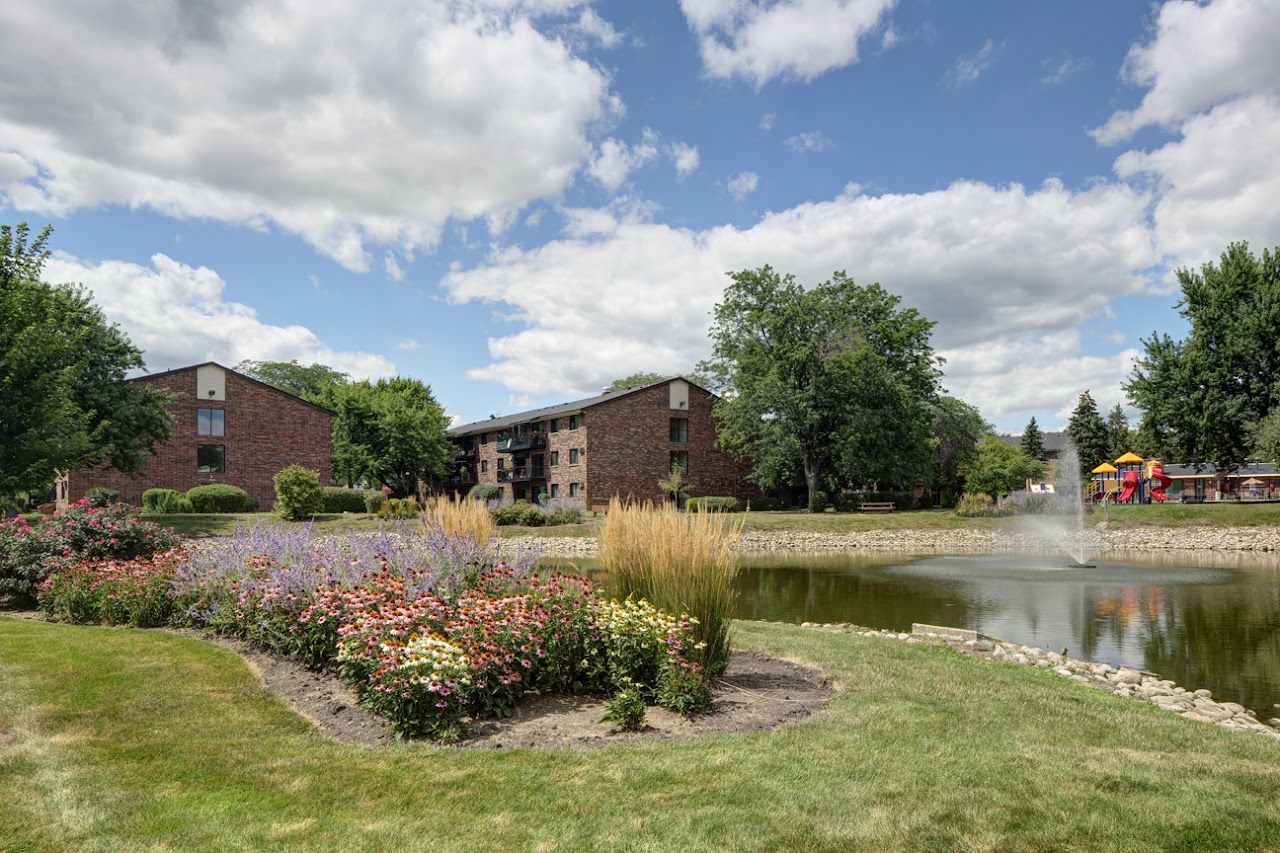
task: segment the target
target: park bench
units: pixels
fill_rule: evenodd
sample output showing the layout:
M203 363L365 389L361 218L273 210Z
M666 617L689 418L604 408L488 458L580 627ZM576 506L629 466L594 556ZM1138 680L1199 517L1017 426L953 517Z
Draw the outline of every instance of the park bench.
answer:
M891 501L885 502L861 502L857 505L860 512L871 511L891 512L895 511L896 507L895 503Z

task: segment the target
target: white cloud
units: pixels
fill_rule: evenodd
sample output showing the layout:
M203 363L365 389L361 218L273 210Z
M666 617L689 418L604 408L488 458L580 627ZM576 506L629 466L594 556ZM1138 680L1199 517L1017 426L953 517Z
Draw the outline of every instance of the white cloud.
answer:
M787 138L784 142L796 152L819 151L829 147L832 143L830 139L820 131L807 131Z
M421 344L418 340L411 338L396 341L395 348L404 351L415 351L421 349Z
M361 378L377 378L395 375L395 365L383 356L361 351L338 351L324 344L312 330L300 325L279 326L263 322L251 307L224 299L225 282L213 269L186 265L160 253L152 255L150 267L118 260L87 262L59 252L46 263L44 279L54 282L83 283L110 321L117 323L143 352L150 372L212 360L233 366L243 359L321 362Z
M700 162L700 155L698 147L681 142L669 144L666 149L674 164L678 177L682 179L698 169Z
M631 145L612 137L605 140L598 146L596 153L587 170L590 177L610 192L616 191L626 182L633 171L657 158L659 153L656 143L656 134L647 129L641 142Z
M448 219L501 221L534 199L559 197L589 153L590 128L621 109L604 72L574 54L568 43L538 31L539 18L576 13L582 0L393 0L374 11L338 0L201 3L166 0L141 5L118 1L85 6L76 0L49 0L43 3L0 3L0 30L6 37L0 56L0 193L17 209L56 216L107 203L146 207L174 217L203 218L293 232L349 269L368 269L372 245L404 250L431 245Z
M1139 352L1134 348L1109 355L1083 355L1079 331L1069 329L1044 334L1006 336L963 347L944 350L947 391L975 406L989 419L1015 422L1037 412L1052 411L1065 423L1080 393L1088 389L1104 410L1118 403L1127 404L1122 387ZM1052 424L1041 423L1043 427L1052 428Z
M1117 296L1143 292L1150 286L1143 273L1157 260L1145 219L1149 196L1121 185L1102 185L1074 192L1051 180L1035 190L962 181L932 193L867 195L851 190L831 200L804 204L765 216L749 229L722 226L696 231L640 219L621 220L609 211L595 211L595 225L533 249L498 249L483 266L451 271L442 282L452 301L501 303L510 310L515 329L488 340L492 363L469 371L473 378L497 381L520 393L589 393L617 374L635 371L679 372L706 355L709 313L724 291L725 271L769 264L814 284L843 268L861 282L879 281L937 322L937 346L953 352L1010 338L1061 332L1097 315Z
M859 40L879 31L895 0L690 0L681 0L681 7L690 28L698 38L704 68L711 77L747 79L758 87L778 77L809 81L829 71L857 63Z
M394 254L388 251L384 257L384 271L389 278L395 281L402 281L405 275Z
M1124 66L1125 80L1148 89L1137 109L1116 111L1103 126L1091 132L1099 142L1109 144L1123 141L1145 126L1156 124L1169 127L1222 101L1253 93L1280 94L1280 14L1273 0L1218 0L1205 4L1183 0L1171 0L1159 6L1151 42L1132 46Z
M727 188L731 196L736 200L740 201L757 189L759 181L757 173L750 171L743 171L730 178L727 184Z
M1280 244L1280 173L1276 160L1280 147L1280 99L1258 95L1229 102L1183 123L1180 138L1152 151L1128 151L1117 159L1115 169L1120 176L1133 179L1147 174L1156 182L1159 195L1153 216L1162 249L1176 264L1197 264L1217 257L1232 240L1248 239L1257 251Z
M768 131L772 130L777 116L771 112L763 115L760 120L758 126L761 130Z
M976 81L986 70L990 65L994 57L995 45L989 37L975 55L959 57L954 65L947 75L947 79L950 84L956 87L963 87Z
M590 7L583 9L578 19L572 26L573 31L600 44L603 48L610 49L617 47L622 42L622 35L607 21L602 18Z
M1070 77L1088 68L1091 63L1087 58L1075 58L1069 57L1057 63L1046 60L1045 67L1050 70L1041 78L1041 82L1047 85L1059 85L1063 83Z

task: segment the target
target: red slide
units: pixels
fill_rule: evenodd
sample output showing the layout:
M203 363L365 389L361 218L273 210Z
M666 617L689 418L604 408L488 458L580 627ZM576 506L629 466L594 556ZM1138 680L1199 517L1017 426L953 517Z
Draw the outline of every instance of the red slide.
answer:
M1131 500L1137 487L1139 480L1139 473L1135 470L1131 470L1126 472L1122 482L1121 490L1115 499L1116 502L1125 503Z
M1150 478L1158 484L1151 487L1150 495L1152 499L1158 502L1165 502L1169 499L1166 490L1172 483L1172 478L1163 473L1162 465L1153 465L1150 474Z

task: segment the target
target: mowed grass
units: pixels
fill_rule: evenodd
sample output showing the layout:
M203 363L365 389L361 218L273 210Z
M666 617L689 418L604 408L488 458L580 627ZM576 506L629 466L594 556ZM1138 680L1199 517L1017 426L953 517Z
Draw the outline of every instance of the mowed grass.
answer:
M0 848L16 851L70 849L578 850L983 849L1259 850L1280 848L1280 743L1174 717L1151 706L1081 687L1047 672L972 660L947 650L769 624L735 623L739 644L822 666L843 688L817 716L776 731L594 749L466 751L415 743L370 750L331 742L262 688L237 655L197 639L155 631L64 626L0 617Z
M740 514L744 531L809 531L840 534L880 530L906 530L971 529L998 530L1015 526L1017 519L978 519L957 517L953 511L940 509L886 513L811 513L792 511L750 512ZM1280 526L1280 503L1226 503L1216 504L1187 504L1122 506L1110 507L1107 516L1113 529L1147 526L1173 527ZM237 523L251 526L258 523L295 526L304 522L286 522L271 513L211 515L154 514L143 517L173 528L187 537L198 538L231 533ZM499 536L597 537L603 524L603 516L595 516L579 524L538 527L505 526L497 528ZM318 515L312 524L321 532L380 531L396 524L367 514ZM1104 520L1101 509L1085 517L1088 525Z

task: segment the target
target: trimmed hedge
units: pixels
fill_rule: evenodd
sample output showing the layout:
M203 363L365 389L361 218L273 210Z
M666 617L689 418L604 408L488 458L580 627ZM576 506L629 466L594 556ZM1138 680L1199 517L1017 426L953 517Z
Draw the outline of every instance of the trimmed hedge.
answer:
M580 523L583 515L579 509L571 507L556 510L552 510L521 500L510 506L496 507L489 510L494 523L499 526L515 526L538 527Z
M380 490L368 490L364 492L364 508L367 513L373 515L384 515L388 502L388 498L386 494Z
M468 494L470 497L482 500L491 500L499 498L502 493L501 488L494 484L478 483L471 488Z
M371 511L367 509L367 502L370 495L374 493L386 500L381 491L369 490L362 490L331 486L323 488L322 512L334 514L347 512L354 513L377 512L376 508Z
M144 491L142 497L142 507L144 513L172 514L193 513L194 509L192 502L179 491L167 488L152 488Z
M273 479L276 495L274 510L287 520L302 520L322 511L324 504L324 494L320 484L318 471L295 464L291 464L276 474Z
M84 494L84 498L87 502L89 506L98 508L105 507L118 501L119 495L119 491L106 487L98 486L87 489Z
M744 508L740 500L734 497L728 496L704 496L702 497L691 497L686 502L686 509L690 511L727 512L740 512Z
M193 513L236 513L253 511L256 507L243 489L232 485L215 483L196 486L187 491L186 497L190 502Z

